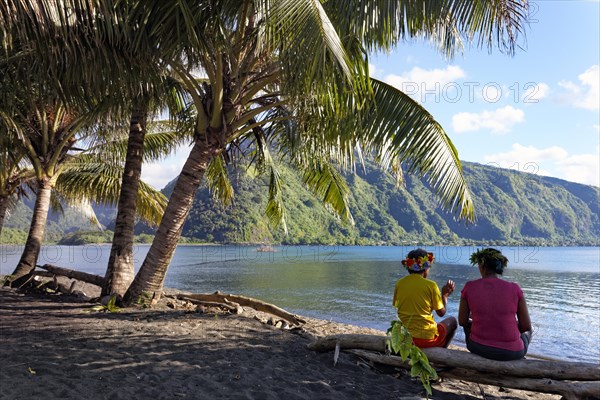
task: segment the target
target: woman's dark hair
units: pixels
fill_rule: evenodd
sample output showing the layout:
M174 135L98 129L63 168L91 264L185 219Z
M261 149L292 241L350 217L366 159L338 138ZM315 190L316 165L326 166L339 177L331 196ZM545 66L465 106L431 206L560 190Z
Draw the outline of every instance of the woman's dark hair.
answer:
M428 252L425 250L421 248L419 248L411 251L407 254L407 258L411 258L415 259L423 257L428 255Z
M415 259L415 260L423 257L427 257L429 253L425 250L421 248L416 248L418 249L411 250L407 255L407 259ZM407 269L410 275L411 274L419 274L424 272L424 270L414 270L409 268Z
M487 248L476 251L472 254L470 258L471 265L477 265L481 264L486 270L495 272L500 275L503 273L504 268L506 268L508 263L508 259L498 250L493 248Z

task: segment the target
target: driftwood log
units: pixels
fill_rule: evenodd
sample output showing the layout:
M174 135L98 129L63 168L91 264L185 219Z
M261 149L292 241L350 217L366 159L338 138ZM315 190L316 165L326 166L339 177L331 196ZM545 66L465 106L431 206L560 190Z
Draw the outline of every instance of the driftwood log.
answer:
M49 264L39 265L36 267L46 270L55 275L59 275L96 285L101 287L104 285L105 281L104 277L79 271L64 268L56 266Z
M183 296L179 296L177 299L187 301L194 304L199 305L209 306L220 307L224 308L233 313L240 314L242 310L240 306L234 303L231 304L218 302L214 302L202 301Z
M436 367L440 366L451 367L438 373L443 377L499 386L549 393L559 394L568 399L600 398L600 365L587 363L556 361L546 361L526 359L511 361L500 361L490 360L465 351L437 348L422 349L432 364ZM329 351L339 348L374 362L409 369L409 364L397 356L380 354L386 352L386 336L378 335L342 334L320 338L310 343L308 348L317 351Z
M382 352L386 352L386 337L379 335L353 334L340 334L336 335L332 335L320 338L308 344L308 349L319 352L332 351L338 344L341 349L361 349Z
M468 352L443 348L429 348L423 350L431 363L452 367L463 368L467 366L471 369L483 372L523 377L555 379L559 380L600 381L600 365L588 363L557 361L548 361L525 359L510 361L500 361L490 360ZM359 349L375 351L383 353L386 351L386 336L377 335L342 334L324 337L310 343L308 348L317 351L333 351L338 343L341 349Z
M538 392L559 394L568 400L584 399L591 398L600 398L600 381L594 381L576 382L565 380L556 380L544 378L530 378L507 375L500 373L477 371L475 366L475 369L457 368L438 372L438 375L444 378L456 379L478 383L517 389L534 391ZM396 356L378 354L368 351L355 349L347 351L372 362L409 369L411 368L408 363L403 361L400 357ZM545 361L547 364L552 362ZM454 350L454 352L463 352Z
M230 305L234 303L242 307L246 306L254 309L274 315L288 322L292 325L297 325L304 324L306 321L295 315L288 312L287 311L272 304L264 302L260 300L244 296L220 293L222 292L217 292L210 294L182 294L177 297L182 300L191 300L192 299L202 302L220 303Z

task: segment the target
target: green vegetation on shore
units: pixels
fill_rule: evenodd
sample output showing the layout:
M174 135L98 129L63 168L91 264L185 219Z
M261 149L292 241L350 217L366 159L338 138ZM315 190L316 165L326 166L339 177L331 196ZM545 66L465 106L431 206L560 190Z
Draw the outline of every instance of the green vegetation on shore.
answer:
M266 181L257 180L242 167L230 170L235 196L233 206L225 207L217 202L206 187L201 187L197 194L179 243L273 243L296 244L391 245L409 244L414 242L456 245L486 244L569 245L597 245L600 228L598 208L599 188L525 173L465 162L463 167L475 199L477 223L469 225L456 222L452 215L439 210L435 196L421 180L406 175L406 185L398 190L391 178L372 165L347 177L351 193L350 204L355 222L354 226L342 222L328 210L304 187L296 173L283 165L279 167L282 173L289 234L285 235L281 229L270 225L264 214L268 194ZM89 224L67 212L63 218L52 218L46 240L60 244L111 243L113 234L110 230L90 232ZM28 212L27 207L19 207L20 211L9 220L1 238L2 243L23 243L26 236L23 214ZM153 230L147 226L138 224L136 243L151 243ZM108 226L113 223L114 211L101 209L102 222ZM163 191L169 197L173 186L172 182Z

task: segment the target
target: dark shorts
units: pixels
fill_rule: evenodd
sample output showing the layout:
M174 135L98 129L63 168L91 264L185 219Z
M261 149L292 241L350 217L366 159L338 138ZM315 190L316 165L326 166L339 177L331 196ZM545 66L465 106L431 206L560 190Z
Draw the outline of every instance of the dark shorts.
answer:
M521 339L523 342L524 347L522 350L516 351L493 347L481 344L474 341L469 338L469 334L465 328L465 333L467 348L471 352L486 358L501 361L507 361L521 359L526 355L531 338L531 331L521 333Z

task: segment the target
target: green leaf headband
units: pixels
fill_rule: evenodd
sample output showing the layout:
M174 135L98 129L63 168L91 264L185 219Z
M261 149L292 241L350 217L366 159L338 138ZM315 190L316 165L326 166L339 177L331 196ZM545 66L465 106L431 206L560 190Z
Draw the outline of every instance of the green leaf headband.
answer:
M493 265L497 271L501 272L506 267L508 263L508 259L498 250L493 248L483 248L485 249L480 249L475 252L471 254L470 259L471 264L474 265L484 264Z

